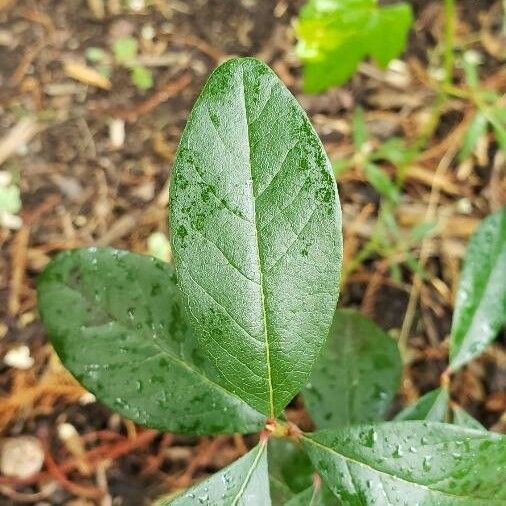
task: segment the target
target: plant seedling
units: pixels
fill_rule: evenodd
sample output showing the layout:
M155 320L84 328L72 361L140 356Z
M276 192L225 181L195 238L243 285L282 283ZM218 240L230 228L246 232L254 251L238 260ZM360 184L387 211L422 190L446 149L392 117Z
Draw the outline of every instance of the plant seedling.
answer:
M115 63L129 71L132 84L136 86L139 90L144 91L153 87L153 75L150 69L138 61L139 60L138 49L138 41L133 37L122 37L115 40L112 46L112 51ZM86 51L86 57L90 62L94 64L99 72L106 77L110 76L112 72L112 58L102 49L98 47L89 47Z
M355 312L336 310L342 250L340 205L332 168L315 131L294 97L266 65L252 58L230 59L212 74L192 110L178 150L170 187L170 218L174 267L157 259L108 248L79 249L62 253L45 269L38 286L40 313L57 352L70 371L105 404L140 424L184 434L260 433L258 444L236 462L184 492L159 500L159 504L184 505L363 504L502 504L506 498L504 482L506 439L494 433L425 421L381 422L399 381L401 359L389 336ZM307 434L286 420L282 410L301 389L318 430Z
M355 71L359 63L369 55L380 67L386 67L388 63L402 52L406 44L407 34L412 22L412 12L409 3L397 3L393 5L379 6L377 0L308 0L301 10L296 26L296 32L298 39L297 52L304 65L304 86L307 92L320 92L331 86L344 83Z

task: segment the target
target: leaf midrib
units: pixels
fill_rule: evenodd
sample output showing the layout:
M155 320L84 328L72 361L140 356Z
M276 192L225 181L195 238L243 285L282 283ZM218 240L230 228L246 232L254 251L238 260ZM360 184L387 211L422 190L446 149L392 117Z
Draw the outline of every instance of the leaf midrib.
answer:
M267 441L260 443L258 451L252 464L246 475L244 480L239 490L233 499L231 506L236 506L244 493L249 483L252 476L258 465L259 461L263 454L267 445Z
M250 174L251 184L251 196L253 208L253 227L255 234L256 253L259 267L259 280L261 300L264 335L265 352L267 369L267 377L269 393L269 417L275 417L274 397L272 377L270 346L268 335L268 330L266 304L266 297L263 280L263 263L260 251L259 239L257 223L257 212L255 194L255 186L252 168L250 131L248 119L248 113L246 105L246 101L244 77L244 70L241 65L242 101L244 108L244 119L246 127L248 139L248 166Z
M370 465L338 452L334 449L316 441L304 435L301 438L307 442L325 451L345 460L347 462L353 463L384 476L406 483L413 486L422 488L432 493L437 493L451 498L464 499L471 499L483 501L494 501L490 498L476 497L452 494L448 492L437 489L433 489L426 485L412 481L406 479L396 475L390 474L388 472L382 471ZM489 504L501 504L492 502Z

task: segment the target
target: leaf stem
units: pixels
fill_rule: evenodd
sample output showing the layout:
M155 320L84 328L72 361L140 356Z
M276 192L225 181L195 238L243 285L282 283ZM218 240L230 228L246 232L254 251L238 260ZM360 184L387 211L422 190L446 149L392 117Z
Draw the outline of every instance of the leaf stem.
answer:
M298 426L291 422L285 422L272 418L267 421L264 431L268 433L270 437L281 438L298 439L302 435L302 431Z

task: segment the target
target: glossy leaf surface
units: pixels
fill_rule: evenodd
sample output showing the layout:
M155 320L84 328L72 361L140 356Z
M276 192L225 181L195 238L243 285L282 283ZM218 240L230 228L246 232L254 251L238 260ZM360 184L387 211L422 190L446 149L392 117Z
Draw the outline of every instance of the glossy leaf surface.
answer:
M341 84L349 78L363 59L370 55L379 66L384 67L401 53L405 46L408 31L412 21L411 9L408 3L401 3L379 7L377 0L308 0L300 13L296 26L296 33L299 40L296 51L304 64L304 86L308 92L318 92L336 84Z
M266 442L260 444L238 460L232 464L173 499L162 504L174 506L233 506L270 505L268 470L266 450Z
M172 267L156 259L109 248L89 248L62 253L48 266L39 280L38 295L41 316L56 351L65 365L79 381L105 404L127 417L141 424L166 430L195 434L207 434L225 432L254 432L264 423L264 418L241 400L209 379L205 372L208 366L197 348L196 342L187 323Z
M342 251L341 220L336 185L330 164L319 140L307 117L289 91L265 64L250 58L228 60L213 73L195 104L183 134L173 171L170 196L170 215L173 249L180 286L187 297L190 313L202 347L217 369L217 381L264 414L277 415L303 385L328 333L336 301Z
M327 344L314 368L308 384L303 392L305 405L318 428L327 428L369 421L382 420L399 386L402 366L400 355L395 341L373 322L355 310L336 310Z
M437 388L427 393L418 399L413 404L409 405L396 415L395 420L398 421L419 420L423 420L435 422L445 422L447 417L449 397L448 390L444 388Z
M506 206L484 219L469 241L460 280L452 325L450 345L450 368L456 370L481 353L497 335L506 319Z
M324 481L347 506L376 504L394 506L416 505L448 506L503 505L506 500L506 484L504 478L506 471L506 438L497 434L460 428L454 425L424 422L400 422L324 431L305 436L302 442L315 466L320 471Z

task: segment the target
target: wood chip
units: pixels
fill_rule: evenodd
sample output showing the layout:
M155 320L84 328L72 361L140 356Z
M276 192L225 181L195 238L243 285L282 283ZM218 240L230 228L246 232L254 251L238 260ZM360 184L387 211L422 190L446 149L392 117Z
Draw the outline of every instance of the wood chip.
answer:
M92 68L79 62L65 62L64 69L65 73L71 78L83 83L106 90L111 90L111 81Z
M0 141L0 165L21 148L26 145L39 130L39 127L37 123L33 118L26 117L19 120L16 124Z

